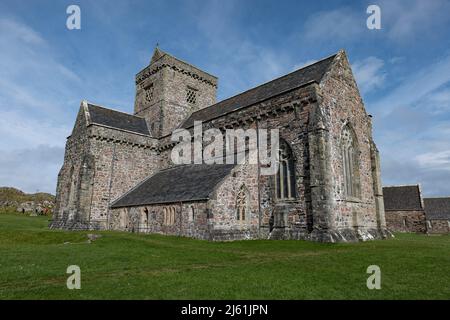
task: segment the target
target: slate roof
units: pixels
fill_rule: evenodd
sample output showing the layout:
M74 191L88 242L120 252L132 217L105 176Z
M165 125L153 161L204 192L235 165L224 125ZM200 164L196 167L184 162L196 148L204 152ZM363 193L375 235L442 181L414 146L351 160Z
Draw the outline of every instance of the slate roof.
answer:
M88 104L88 110L90 117L90 122L96 124L102 125L146 135L150 135L145 119L140 117L106 108L91 104Z
M216 185L229 174L235 165L220 165L194 164L192 165L182 165L163 170L151 176L139 184L113 203L111 208L156 204L181 202L197 200L207 200Z
M420 190L418 185L411 185L409 186L399 186L383 187L384 205L386 211L422 210L421 197Z
M213 105L195 112L182 124L181 128L188 128L194 125L194 121L205 121L210 120L241 108L249 106L265 100L282 93L287 92L312 82L319 83L324 75L327 71L336 55L324 59L293 72L244 92L240 94L217 103Z
M450 220L450 197L443 197L441 198L424 198L425 211L427 219L433 220L436 219L443 219Z

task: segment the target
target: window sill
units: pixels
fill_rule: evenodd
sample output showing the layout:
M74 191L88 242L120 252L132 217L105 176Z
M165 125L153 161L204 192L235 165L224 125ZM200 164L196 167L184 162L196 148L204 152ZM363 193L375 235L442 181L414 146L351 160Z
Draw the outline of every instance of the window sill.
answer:
M346 197L344 200L348 202L359 203L363 202L362 199L355 197Z
M277 203L297 203L300 201L296 198L292 198L280 199L276 198L275 201Z

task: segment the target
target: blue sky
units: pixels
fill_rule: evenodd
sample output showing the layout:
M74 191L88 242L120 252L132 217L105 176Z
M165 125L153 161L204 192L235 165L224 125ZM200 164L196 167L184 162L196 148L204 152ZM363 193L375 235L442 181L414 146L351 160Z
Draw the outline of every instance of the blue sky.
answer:
M57 174L63 162L65 138L70 134L80 103L83 99L131 113L133 108L135 74L148 64L156 42L164 50L219 77L218 96L220 100L282 75L311 62L330 55L342 48L347 52L369 113L373 115L374 136L381 153L383 183L387 185L420 183L426 196L450 195L450 1L443 0L331 1L237 0L218 1L210 0L172 1L48 1L2 0L0 7L0 185L15 186L28 192L43 191L55 193ZM366 9L371 3L381 7L382 30L369 30L366 26ZM66 7L75 3L81 7L81 30L67 30L66 25Z

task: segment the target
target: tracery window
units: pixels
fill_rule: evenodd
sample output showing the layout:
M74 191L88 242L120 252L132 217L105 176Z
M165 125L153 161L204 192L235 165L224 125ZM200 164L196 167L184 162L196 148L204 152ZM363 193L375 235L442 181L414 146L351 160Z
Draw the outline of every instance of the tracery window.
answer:
M341 140L341 145L343 165L344 188L346 197L360 197L360 189L359 166L359 153L357 141L356 136L352 128L348 124L342 129Z
M294 160L291 148L284 140L280 140L279 157L279 169L275 177L275 181L276 197L279 199L292 199L296 198L295 168L294 164Z

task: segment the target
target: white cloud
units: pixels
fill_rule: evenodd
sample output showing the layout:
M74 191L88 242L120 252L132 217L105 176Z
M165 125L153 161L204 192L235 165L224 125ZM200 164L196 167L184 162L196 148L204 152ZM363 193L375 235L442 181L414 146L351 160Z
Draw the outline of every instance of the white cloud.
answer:
M290 59L280 49L263 46L246 37L246 34L242 30L237 28L236 13L240 8L241 1L224 1L212 0L206 2L199 11L198 5L192 1L193 6L189 7L190 15L195 16L195 20L200 34L206 38L209 51L213 52L222 53L210 57L208 62L212 73L218 75L220 79L230 79L226 82L220 82L219 89L219 94L224 93L224 97L234 95L266 81L269 81L290 71L289 66L291 66Z
M304 27L305 32L303 36L307 39L317 41L317 40L332 39L335 41L353 39L359 36L366 28L366 17L365 12L358 13L354 10L347 8L342 8L334 10L318 12L311 15L306 21Z
M450 80L450 55L449 55L410 74L394 89L386 94L379 100L372 104L368 104L369 111L373 114L375 138L380 150L382 158L382 174L384 184L390 184L421 183L425 194L429 196L445 195L449 193L450 169L450 128L449 124L450 96L449 88Z
M373 111L382 115L386 115L396 108L403 107L411 107L422 98L436 90L450 81L450 54L435 63L427 66L412 75L401 85L371 106Z
M64 146L66 137L70 134L72 127L63 123L58 123L49 119L28 117L27 114L21 113L14 111L2 111L0 119L0 135L2 139L0 142L0 150L15 150L25 148L32 148L37 145L44 144L52 147L59 146L59 147Z
M80 102L75 102L74 89L82 82L77 74L58 61L56 54L43 36L25 24L12 19L0 17L0 69L2 73L0 84L0 179L1 185L9 185L17 187L26 191L33 192L38 189L54 193L57 174L63 159L65 139L70 133L72 116L68 117L67 105L73 106L72 114L78 107Z
M376 57L371 56L363 60L357 61L351 65L358 85L363 93L366 93L374 89L378 88L382 86L386 77L386 74L383 70L384 65L384 61Z
M55 194L57 173L62 164L64 153L64 147L52 147L44 145L38 145L32 148L16 150L2 150L0 153L0 180L1 186L11 186L19 188L26 192L36 192L36 190Z
M420 37L428 37L442 34L442 26L450 20L450 2L446 0L433 0L429 1L421 0L384 0L377 3L381 10L381 18L382 30L378 31L368 30L366 23L368 16L365 6L358 6L358 9L346 7L313 13L305 22L303 34L304 38L316 42L336 42L341 44L344 41L356 41L369 34L380 35L397 44L410 41Z
M379 2L379 6L381 7L382 19L385 22L383 27L387 30L389 38L394 41L404 41L413 39L419 35L426 35L432 30L434 34L439 29L438 26L444 22L449 20L450 4L447 0L433 0L429 1L417 0L398 0L396 1L387 0Z
M417 162L418 160L419 165L423 167L423 168L432 169L442 169L449 170L450 172L450 150L444 150L446 151L424 153L417 156L416 157Z

